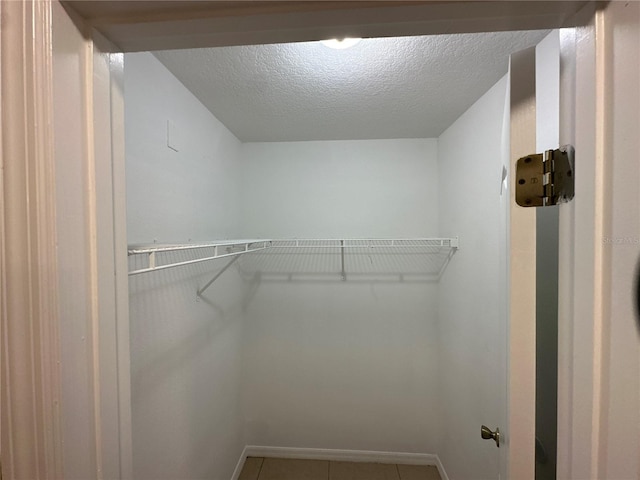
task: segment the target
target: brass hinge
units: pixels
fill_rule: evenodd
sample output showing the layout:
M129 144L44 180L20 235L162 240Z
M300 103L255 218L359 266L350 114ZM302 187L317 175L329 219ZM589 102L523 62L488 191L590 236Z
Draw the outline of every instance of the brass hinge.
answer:
M516 163L516 183L515 188L516 204L525 207L550 206L570 201L574 196L574 147L567 145L555 150L548 150L543 153L528 155L519 159Z

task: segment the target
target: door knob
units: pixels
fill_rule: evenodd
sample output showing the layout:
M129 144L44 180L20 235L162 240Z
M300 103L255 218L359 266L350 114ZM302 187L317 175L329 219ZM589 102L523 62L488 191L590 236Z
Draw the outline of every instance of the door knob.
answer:
M499 428L496 428L495 432L490 430L489 428L482 424L481 429L481 437L484 439L493 439L495 442L498 448L499 448L500 444L500 433Z

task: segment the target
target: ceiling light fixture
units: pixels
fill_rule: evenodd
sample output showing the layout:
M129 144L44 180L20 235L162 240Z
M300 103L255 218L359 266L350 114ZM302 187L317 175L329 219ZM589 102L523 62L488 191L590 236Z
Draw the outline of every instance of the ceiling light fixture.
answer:
M361 38L345 38L341 39L336 39L324 40L320 42L324 45L330 48L337 49L346 49L351 47L355 45L361 41Z

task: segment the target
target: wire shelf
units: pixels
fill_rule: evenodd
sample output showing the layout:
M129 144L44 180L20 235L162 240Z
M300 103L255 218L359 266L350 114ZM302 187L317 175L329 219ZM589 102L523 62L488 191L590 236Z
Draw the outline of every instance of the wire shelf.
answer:
M421 248L458 248L458 237L453 238L431 238L389 239L284 239L272 240L271 248L284 248L299 249L312 248L317 249L328 248L332 249L339 248L359 249L394 248L410 247Z
M257 253L245 259L242 264L245 271L276 275L286 275L290 280L294 274L338 274L345 281L348 271L350 275L427 275L435 279L439 278L451 257L458 248L458 237L451 238L325 239L271 239L225 240L207 243L162 245L133 245L129 247L129 276L228 257L234 257L250 253Z
M269 249L252 256L244 258L241 263L242 272L249 277L259 274L262 281L321 281L336 279L356 281L360 280L365 281L386 279L392 281L438 281L459 245L457 238L336 239L274 239Z
M209 243L161 245L131 245L128 250L129 260L129 270L128 275L134 275L192 264L264 250L271 245L271 240L265 239L257 240L223 240ZM185 254L195 258L185 259Z

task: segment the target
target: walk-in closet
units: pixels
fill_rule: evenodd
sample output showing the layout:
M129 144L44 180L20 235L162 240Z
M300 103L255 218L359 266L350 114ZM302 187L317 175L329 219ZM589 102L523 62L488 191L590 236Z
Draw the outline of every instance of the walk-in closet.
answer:
M509 55L536 45L550 66L557 65L558 31L508 32L362 39L349 46L310 42L132 53L124 54L126 182L133 462L135 480L188 479L238 479L246 457L307 459L435 466L441 479L498 479L502 451L479 435L482 424L494 429L507 423L507 245L509 188ZM361 479L330 470L322 480ZM539 435L553 459L555 435L547 441Z

